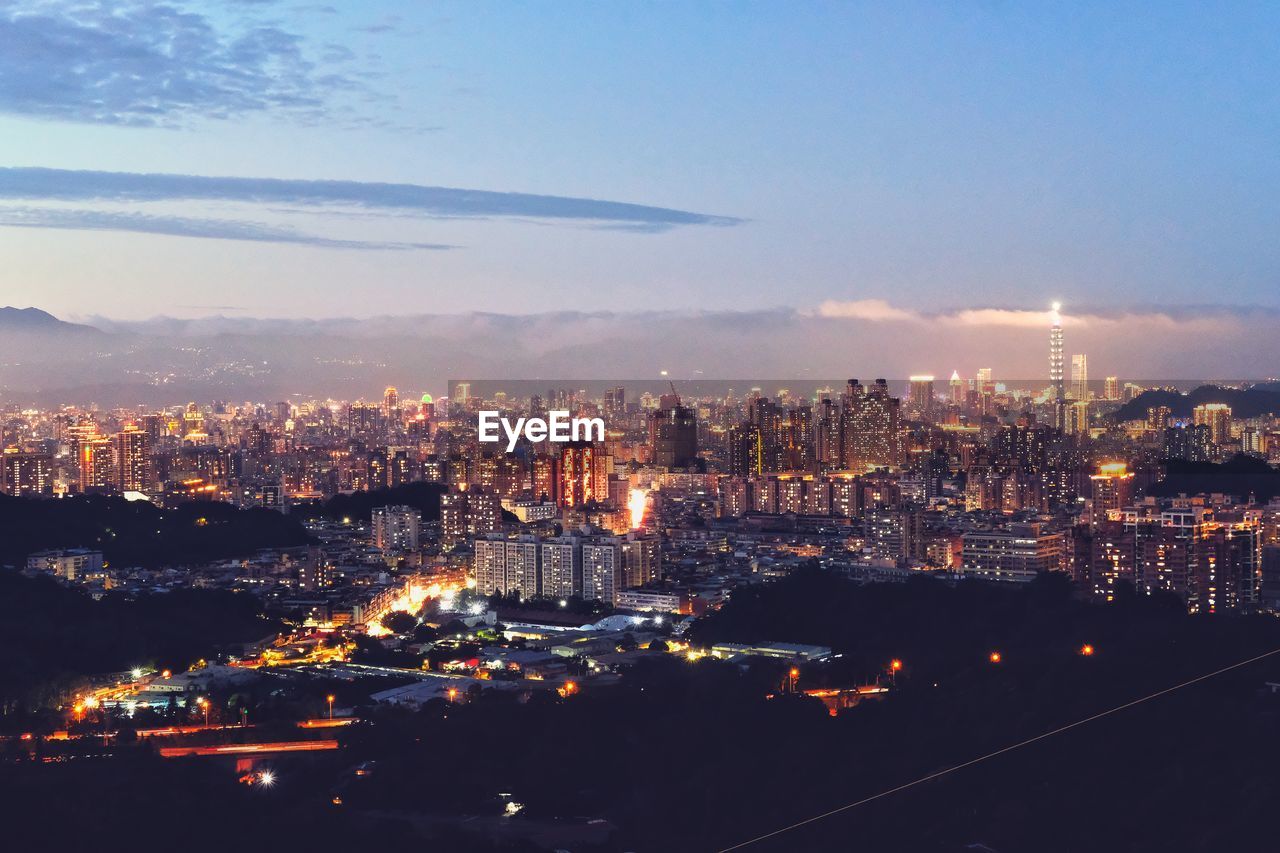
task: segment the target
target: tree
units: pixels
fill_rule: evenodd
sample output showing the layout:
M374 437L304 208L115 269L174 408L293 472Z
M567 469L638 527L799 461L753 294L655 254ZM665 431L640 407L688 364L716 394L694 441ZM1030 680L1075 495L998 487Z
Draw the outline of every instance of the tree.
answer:
M397 635L404 634L414 630L418 624L416 617L404 611L392 611L383 616L381 620L382 626L392 633Z

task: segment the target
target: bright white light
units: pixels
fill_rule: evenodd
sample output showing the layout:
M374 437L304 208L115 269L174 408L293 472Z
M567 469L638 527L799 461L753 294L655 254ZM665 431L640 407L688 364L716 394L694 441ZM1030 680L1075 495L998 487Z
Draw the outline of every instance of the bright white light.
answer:
M135 668L131 670L131 675L134 680L141 678L143 673L141 668Z
M259 778L260 784L265 787L269 787L273 785L275 781L274 773L270 771L263 771Z
M1056 301L1052 303L1052 310L1055 312L1059 312L1062 306L1061 302Z
M654 624L657 625L661 625L663 621L662 617L660 616L655 616L654 619Z

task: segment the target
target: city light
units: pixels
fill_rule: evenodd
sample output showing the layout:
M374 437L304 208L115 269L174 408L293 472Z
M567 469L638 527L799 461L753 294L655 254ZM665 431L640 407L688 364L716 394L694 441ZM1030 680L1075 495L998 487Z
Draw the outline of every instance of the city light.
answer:
M989 661L994 664L999 664L1002 660L1002 654L998 651L992 651L989 656Z
M1080 655L1087 657L1094 655L1095 649L1093 645L1089 644L1083 644L1079 651Z
M629 491L628 508L630 516L630 525L632 529L642 528L648 500L648 490L634 488Z

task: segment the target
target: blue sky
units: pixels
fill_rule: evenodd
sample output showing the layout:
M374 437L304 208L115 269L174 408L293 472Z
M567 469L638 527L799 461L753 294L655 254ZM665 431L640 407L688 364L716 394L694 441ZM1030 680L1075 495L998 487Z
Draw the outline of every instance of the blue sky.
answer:
M424 312L668 309L710 311L881 304L905 312L950 312L975 307L1040 310L1054 297L1097 314L1209 305L1280 308L1279 60L1273 48L1280 7L1264 4L461 3L365 2L358 4L280 2L68 4L0 1L0 270L6 303L37 305L64 315L329 317ZM279 181L154 181L144 173ZM488 192L440 194L436 187Z

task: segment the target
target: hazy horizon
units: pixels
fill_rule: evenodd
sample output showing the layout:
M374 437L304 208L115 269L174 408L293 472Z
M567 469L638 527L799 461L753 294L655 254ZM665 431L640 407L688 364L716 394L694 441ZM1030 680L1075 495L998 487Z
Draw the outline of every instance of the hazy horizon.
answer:
M904 316L953 316L970 309L1040 313L1054 299L1098 317L1166 312L1181 324L1205 306L1258 323L1279 309L1275 143L1279 62L1267 37L1280 23L1280 8L1238 3L1227 13L1192 6L1057 8L836 5L651 6L373 2L356 8L271 2L6 2L0 3L0 247L5 251L4 303L36 306L68 318L325 318L489 312L520 316L556 311L790 312L892 322Z

